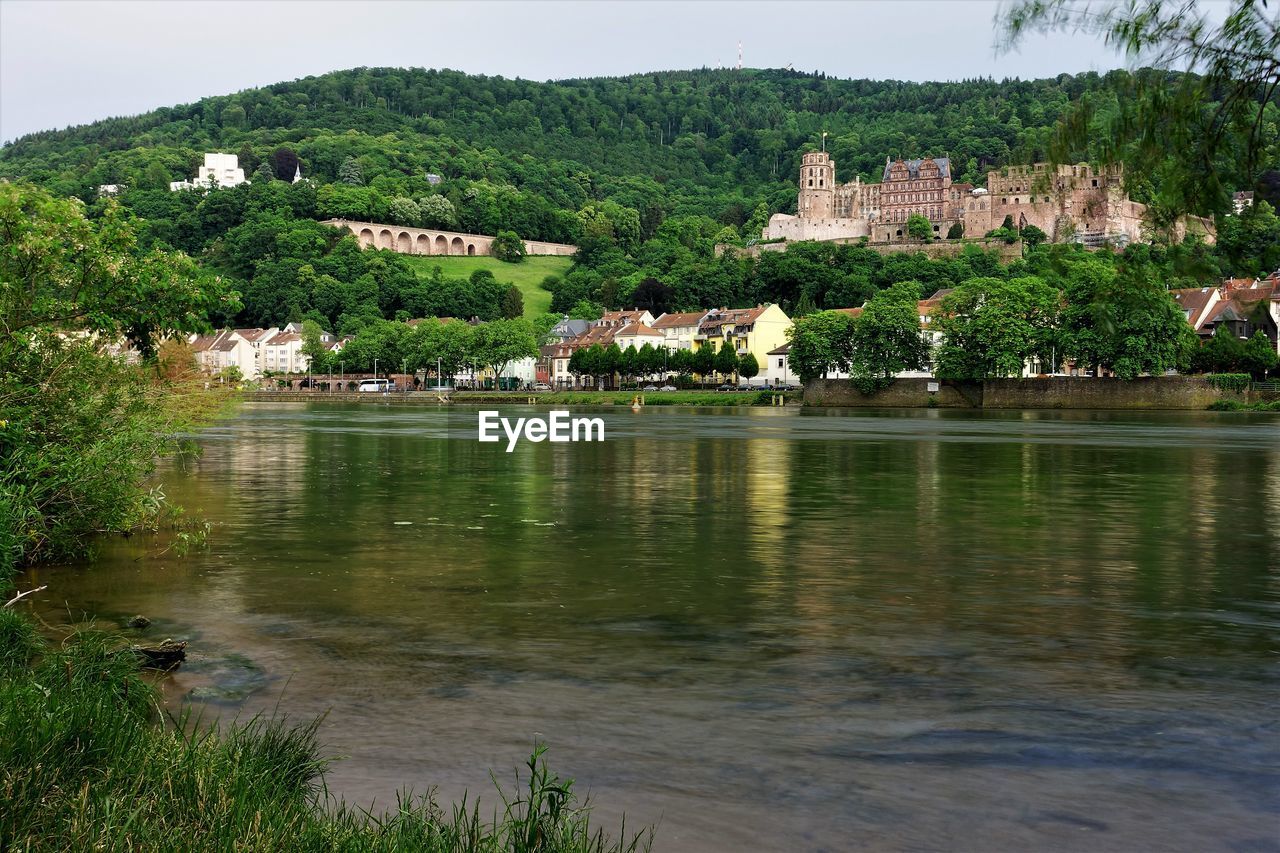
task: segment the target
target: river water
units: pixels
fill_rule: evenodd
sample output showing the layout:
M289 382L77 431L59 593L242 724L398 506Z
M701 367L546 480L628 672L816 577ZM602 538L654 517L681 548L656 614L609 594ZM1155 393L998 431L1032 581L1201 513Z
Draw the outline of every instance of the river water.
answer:
M591 794L604 826L657 824L656 850L1279 850L1280 828L1280 418L1236 413L1164 413L645 409L604 412L608 440L595 444L478 444L474 409L250 403L240 416L200 436L201 456L175 460L160 472L169 497L215 524L207 549L182 556L153 536L108 542L93 567L42 570L47 621L117 623L137 612L156 620L148 635L189 637L193 658L165 684L169 696L225 718L278 708L298 717L329 712L321 736L338 756L329 784L351 802L389 806L402 785L454 800L467 790L493 803L489 767L506 783L537 740L550 744L549 763Z

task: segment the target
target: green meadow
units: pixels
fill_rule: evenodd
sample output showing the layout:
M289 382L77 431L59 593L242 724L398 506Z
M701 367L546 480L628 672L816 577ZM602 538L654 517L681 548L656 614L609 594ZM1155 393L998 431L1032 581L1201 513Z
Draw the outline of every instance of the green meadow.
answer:
M411 264L420 277L428 277L437 265L446 277L467 278L477 269L490 270L498 281L513 284L521 290L524 300L524 316L530 318L550 310L551 293L541 288L542 281L549 275L564 275L571 266L572 258L557 256L531 256L516 264L508 263L486 256L406 256L406 260Z

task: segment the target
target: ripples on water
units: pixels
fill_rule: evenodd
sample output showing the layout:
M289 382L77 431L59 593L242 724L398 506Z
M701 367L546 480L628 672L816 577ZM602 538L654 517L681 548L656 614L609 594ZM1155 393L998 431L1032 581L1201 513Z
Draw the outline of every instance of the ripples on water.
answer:
M438 786L443 797L489 788L485 769L516 766L536 738L550 742L553 765L593 788L602 820L660 821L658 849L1275 849L1280 827L1280 726L1275 712L1280 655L1280 419L1231 413L1147 413L652 409L604 413L608 441L591 445L478 445L474 409L259 405L200 439L205 453L165 474L170 496L218 523L209 552L179 560L138 539L113 544L92 571L51 573L50 611L151 615L164 632L191 634L202 653L169 687L245 714L281 702L292 713L330 712L325 735L342 755L331 783L353 800L388 802L399 785Z

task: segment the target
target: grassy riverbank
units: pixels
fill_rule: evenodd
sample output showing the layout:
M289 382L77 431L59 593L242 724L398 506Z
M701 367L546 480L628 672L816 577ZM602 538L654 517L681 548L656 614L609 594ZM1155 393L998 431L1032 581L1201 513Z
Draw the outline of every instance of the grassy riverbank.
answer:
M325 764L317 738L318 720L293 727L282 720L257 719L221 729L198 725L191 718L165 719L157 692L139 671L133 655L106 635L82 634L57 647L45 647L30 620L9 608L0 611L0 850L218 850L629 851L648 848L648 833L615 843L590 826L588 809L571 793L572 782L549 773L536 750L521 777L521 790L489 793L483 817L475 800L443 809L428 798L403 797L389 813L373 815L332 798L324 785Z

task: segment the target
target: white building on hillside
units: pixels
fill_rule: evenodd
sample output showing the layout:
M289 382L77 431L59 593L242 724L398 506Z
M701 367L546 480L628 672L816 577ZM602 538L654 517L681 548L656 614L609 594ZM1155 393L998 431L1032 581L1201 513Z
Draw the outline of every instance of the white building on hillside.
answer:
M204 165L199 168L197 177L192 181L178 181L169 183L171 191L175 191L198 188L233 187L247 182L243 169L239 167L237 154L207 153L204 156Z

